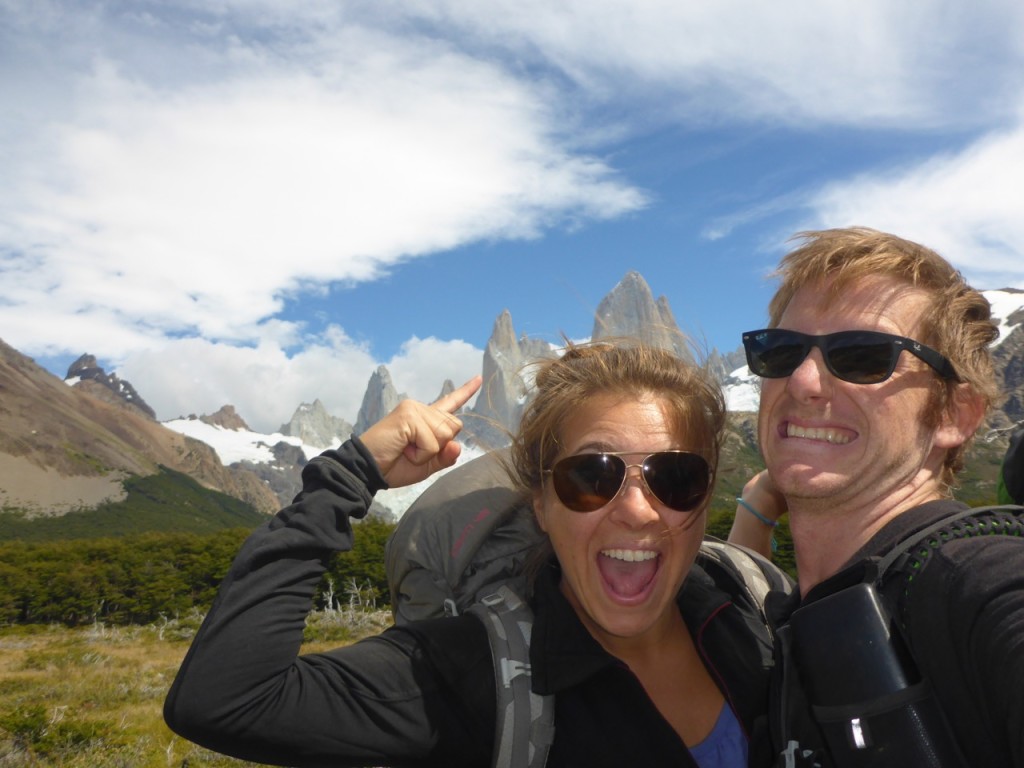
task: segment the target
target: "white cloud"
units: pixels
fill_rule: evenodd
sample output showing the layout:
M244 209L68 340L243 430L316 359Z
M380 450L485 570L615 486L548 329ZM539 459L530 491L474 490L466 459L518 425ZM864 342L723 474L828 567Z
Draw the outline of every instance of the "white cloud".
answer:
M1018 31L1024 21L1024 8L1015 0L991 0L969 5L937 0L895 4L886 0L837 0L833 2L724 0L712 3L671 0L569 0L557 4L538 0L495 0L482 5L450 0L425 4L388 3L434 20L439 30L450 26L467 30L487 44L552 63L596 98L617 101L638 97L658 100L660 114L689 122L710 119L762 121L808 127L818 124L905 128L909 119L917 130L927 125L974 124L1004 112L1003 96L1018 93L1022 45Z
M298 405L320 399L328 412L354 423L371 375L379 363L364 348L348 339L336 326L318 340L308 340L301 350L290 355L277 344L267 342L252 348L193 339L164 342L160 347L132 352L117 367L118 376L131 382L161 420L213 413L225 404L232 404L249 426L258 432L271 433L290 420ZM414 339L403 346L401 353L386 363L398 391L425 402L436 399L446 378L459 385L480 371L483 352L461 341L444 342L434 339Z
M286 296L334 281L372 280L404 260L483 239L530 238L561 222L617 216L644 205L643 194L619 180L600 159L575 152L539 89L491 64L416 35L397 37L348 23L314 36L239 39L227 15L187 31L155 17L105 18L96 8L77 12L68 6L72 27L94 35L97 53L87 56L81 43L69 53L60 91L73 93L73 106L54 110L54 100L38 99L33 132L10 124L4 129L7 182L0 189L3 253L0 300L14 315L29 306L46 306L38 327L13 332L8 340L18 346L65 337L57 329L72 321L99 340L88 345L102 356L119 357L159 337L184 334L227 342L258 343ZM169 30L179 36L176 60L158 38ZM149 34L156 50L151 58L135 59ZM115 323L135 330L103 334ZM196 74L191 56L209 67Z
M1024 287L1024 126L1019 125L1010 130L989 134L956 154L933 158L914 166L865 174L826 186L811 202L817 226L862 225L893 232L933 248L959 267L972 282L983 288Z
M818 130L823 126L916 131L989 130L1019 105L1024 6L1017 0L891 2L887 0L679 2L675 0L605 0L454 2L223 0L121 5L81 0L0 0L0 168L0 331L5 341L32 355L89 352L114 362L164 419L233 404L254 428L274 431L299 403L320 398L332 413L353 419L369 375L380 361L336 327L313 339L301 322L282 318L285 300L324 290L330 283L372 281L408 260L483 240L537 237L554 227L620 216L645 206L647 198L600 154L623 139L671 124ZM990 135L959 154L831 185L810 204L821 222L869 224L918 238L994 283L1021 284L1023 134L1018 130ZM479 370L481 352L464 342L412 338L387 365L399 390L430 401L446 377L458 384ZM805 191L705 224L709 239L797 207Z
M481 371L483 359L483 351L461 340L444 341L434 338L420 339L414 337L403 345L400 353L386 364L397 391L422 402L433 402L440 394L445 380L450 380L456 388ZM468 404L475 402L475 396Z

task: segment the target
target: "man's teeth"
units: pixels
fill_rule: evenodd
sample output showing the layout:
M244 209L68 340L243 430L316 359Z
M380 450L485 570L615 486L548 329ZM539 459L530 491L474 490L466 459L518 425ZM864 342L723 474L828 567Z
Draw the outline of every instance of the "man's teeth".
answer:
M850 435L844 432L829 428L804 428L791 423L787 425L787 437L794 437L825 441L834 444L845 444L849 443L851 439Z
M653 559L658 556L657 552L652 550L613 549L609 550L604 550L600 553L609 558L631 562L639 562Z

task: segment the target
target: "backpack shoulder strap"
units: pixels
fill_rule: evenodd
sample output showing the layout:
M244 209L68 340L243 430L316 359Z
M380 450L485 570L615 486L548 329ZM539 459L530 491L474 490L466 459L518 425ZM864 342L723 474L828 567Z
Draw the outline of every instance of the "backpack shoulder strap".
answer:
M491 647L497 695L495 744L492 763L495 768L543 768L554 736L554 695L538 695L531 690L531 666L529 656L529 646L533 620L532 609L511 589L504 585L466 609L485 623Z
M902 541L885 556L873 562L874 572L868 571L866 579L874 583L886 602L897 627L903 634L908 645L913 648L908 626L911 588L916 578L927 565L933 553L937 551L949 540L990 536L994 535L1024 537L1024 506L1000 505L969 508L942 519Z
M888 573L911 572L921 568L933 551L940 548L947 540L988 535L1007 535L1024 536L1024 507L1013 505L997 505L964 509L938 521L904 540L878 561L876 581L883 584Z
M762 555L742 546L707 536L701 545L700 556L705 561L712 561L729 574L736 583L741 586L754 605L763 608L764 599L769 591L780 591L788 594L794 589L794 581L788 574Z

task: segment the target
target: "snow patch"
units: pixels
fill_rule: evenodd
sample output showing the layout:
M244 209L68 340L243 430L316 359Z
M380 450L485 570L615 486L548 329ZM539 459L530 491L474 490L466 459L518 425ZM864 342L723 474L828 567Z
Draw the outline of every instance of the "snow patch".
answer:
M301 448L307 460L319 454L325 449L304 444L299 437L287 436L280 433L264 434L243 430L231 430L194 419L181 418L161 423L166 427L181 434L197 439L211 446L225 466L242 461L250 461L256 463L271 463L274 458L271 449L281 441Z
M1016 292L997 290L981 291L991 305L993 317L999 321L999 336L992 346L997 346L1009 336L1021 324L1011 325L1008 321L1008 317L1024 307L1024 292Z

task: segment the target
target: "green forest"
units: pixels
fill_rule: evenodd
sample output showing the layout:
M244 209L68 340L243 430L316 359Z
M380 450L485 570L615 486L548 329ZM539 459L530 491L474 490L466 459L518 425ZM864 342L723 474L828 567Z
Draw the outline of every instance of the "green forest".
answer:
M144 624L206 611L237 550L252 528L233 528L207 534L150 532L103 538L40 542L9 541L0 545L0 624L61 624L73 627L97 622L112 625ZM315 607L323 608L328 594L358 591L361 603L387 607L389 596L384 565L384 544L395 526L372 517L356 523L354 550L332 556ZM724 512L713 515L707 532L725 539L733 516ZM791 565L791 550L785 530L781 532L777 560L785 567Z
M0 624L42 624L57 623L74 626L98 622L115 625L144 624L208 609L217 588L250 528L235 528L207 534L157 532L105 538L43 542L10 541L0 545ZM329 591L333 585L357 584L364 598L387 603L387 586L384 571L383 546L394 525L368 518L357 525L354 550L333 557L321 591Z

